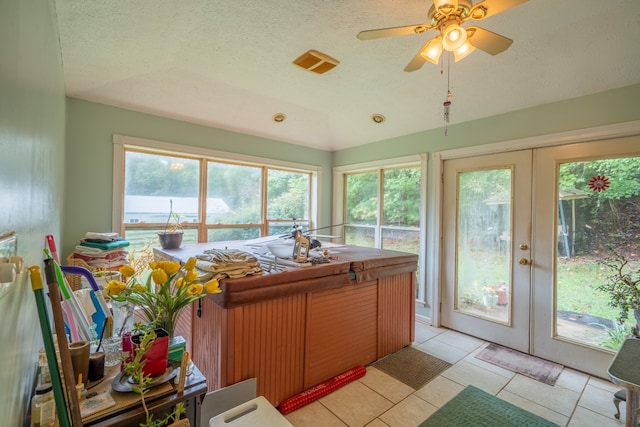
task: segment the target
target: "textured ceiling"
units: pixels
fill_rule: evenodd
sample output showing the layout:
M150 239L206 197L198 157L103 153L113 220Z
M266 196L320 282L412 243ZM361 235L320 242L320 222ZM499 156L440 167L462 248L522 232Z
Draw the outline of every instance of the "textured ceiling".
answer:
M442 104L447 92L447 74L440 74L440 66L427 63L420 70L409 73L402 71L420 48L436 32L364 41L355 38L361 30L425 23L431 0L254 0L56 0L67 96L325 150L337 150L444 126ZM454 124L640 82L640 2L636 0L532 0L474 24L515 40L510 48L496 57L478 50L460 62L451 64L450 83L453 94L450 124ZM323 75L312 74L292 64L293 60L311 48L340 60L340 65ZM278 112L288 115L284 123L273 123L272 116ZM371 114L383 114L387 120L381 124L372 123Z

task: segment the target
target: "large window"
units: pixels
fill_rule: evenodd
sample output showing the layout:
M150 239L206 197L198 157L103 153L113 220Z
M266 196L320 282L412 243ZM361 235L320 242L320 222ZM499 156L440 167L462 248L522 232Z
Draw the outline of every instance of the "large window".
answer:
M419 254L420 250L420 198L421 170L419 166L388 169L379 169L371 172L351 173L345 175L345 202L344 217L345 243L355 245L397 250Z
M171 151L155 149L145 146L143 139L143 144L137 145L116 142L116 164L121 164L122 174L114 174L114 223L122 236L131 243L130 251L158 245L157 232L165 230L171 207L184 232L183 243L250 239L289 231L294 221L306 228L315 221L315 213L311 212L313 188L317 183L317 174L312 167L302 168L298 165L287 167L256 162L252 157L251 162L220 157L220 153L209 153L204 150L178 151L182 146L171 146Z
M424 160L413 158L411 162L404 158L402 162L392 159L384 164L362 165L352 168L338 168L333 179L340 180L342 185L336 188L336 215L344 224L344 242L348 244L407 252L420 255L424 237L421 229L423 205L422 197L424 184L423 179ZM417 299L424 301L425 291L420 275L422 259L419 263L416 295Z

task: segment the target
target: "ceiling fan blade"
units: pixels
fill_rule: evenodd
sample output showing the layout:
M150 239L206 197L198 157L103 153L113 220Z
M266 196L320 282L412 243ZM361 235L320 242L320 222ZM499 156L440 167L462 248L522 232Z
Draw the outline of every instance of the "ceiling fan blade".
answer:
M529 0L485 0L471 7L469 15L470 18L477 20L481 20L502 12L516 6L517 6Z
M361 40L368 40L396 36L415 34L419 34L428 30L433 29L426 24L415 24L406 26L378 29L361 31L361 32L357 34L357 38Z
M485 29L473 26L467 28L468 40L471 45L492 55L498 54L509 48L513 41L511 39Z

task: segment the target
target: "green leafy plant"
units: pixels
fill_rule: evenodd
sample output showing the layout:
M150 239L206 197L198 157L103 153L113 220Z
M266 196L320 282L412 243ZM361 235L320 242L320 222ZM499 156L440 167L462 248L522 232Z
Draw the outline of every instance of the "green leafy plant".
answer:
M131 359L124 363L124 373L130 376L132 383L132 391L140 395L141 401L145 414L145 422L140 424L140 427L160 427L165 426L178 420L184 411L183 405L177 405L175 410L167 414L162 418L154 419L154 415L150 413L146 403L146 396L148 392L148 386L151 382L152 378L144 374L143 367L146 362L145 355L150 348L157 337L154 324L146 325L135 324L135 329L140 335L140 339Z
M638 318L640 314L640 268L636 269L631 268L627 259L621 254L614 249L610 247L609 250L612 255L598 262L609 269L612 273L608 278L607 282L598 286L597 289L606 293L609 295L609 306L619 309L617 320L623 325L629 315L629 311L633 311L636 319L636 326L633 331L635 335L638 335Z

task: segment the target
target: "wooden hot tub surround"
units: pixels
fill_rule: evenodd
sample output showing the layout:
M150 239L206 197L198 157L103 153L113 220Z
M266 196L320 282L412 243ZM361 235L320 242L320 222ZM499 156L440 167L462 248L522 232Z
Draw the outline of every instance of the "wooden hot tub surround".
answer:
M196 304L180 320L177 330L187 340L194 361L206 377L210 391L253 377L257 378L258 395L263 395L275 406L284 400L356 366L368 364L411 343L414 339L415 301L415 275L418 257L414 254L345 245L331 249L331 263L299 268L290 267L284 272L221 280L222 293L208 296L202 300L201 318L197 316ZM209 243L188 245L176 250L154 249L156 258L182 261L213 247L231 247L229 242L222 244Z

